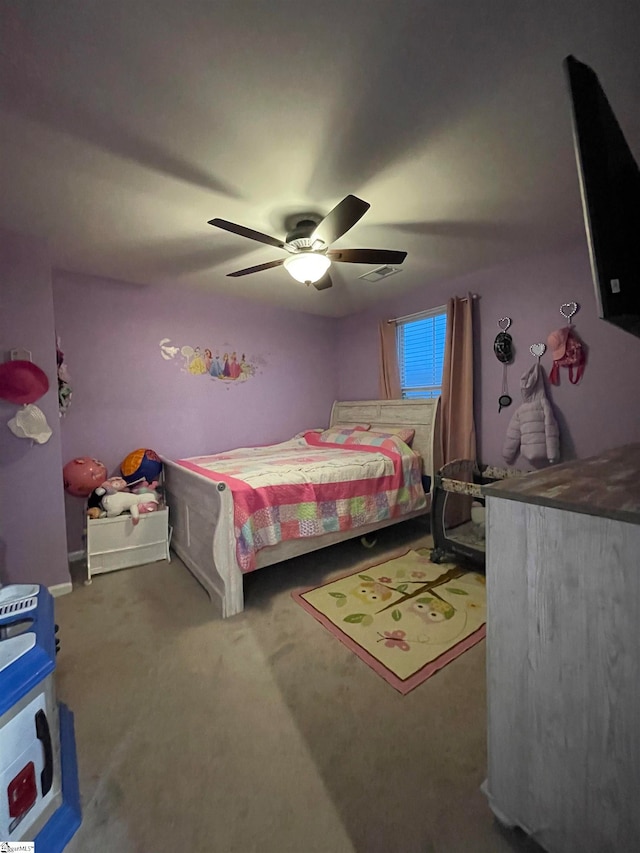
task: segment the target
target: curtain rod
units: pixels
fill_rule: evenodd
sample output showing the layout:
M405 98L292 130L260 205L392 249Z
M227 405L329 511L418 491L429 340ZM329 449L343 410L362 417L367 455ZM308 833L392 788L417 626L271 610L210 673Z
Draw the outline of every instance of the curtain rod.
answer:
M417 312L410 314L395 318L389 319L386 322L390 324L393 323L405 322L415 317L424 316L430 313L430 311L425 311ZM479 298L479 294L473 293L470 295L473 300L477 300ZM468 297L461 297L459 301L468 301Z

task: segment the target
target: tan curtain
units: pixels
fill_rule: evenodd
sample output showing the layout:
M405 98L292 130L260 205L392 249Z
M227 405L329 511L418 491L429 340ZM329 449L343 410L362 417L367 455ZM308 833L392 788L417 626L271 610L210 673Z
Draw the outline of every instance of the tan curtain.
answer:
M447 325L442 384L442 447L444 463L459 459L476 460L476 440L473 407L474 382L473 341L473 299L470 293L467 298L452 298L447 303Z
M379 387L380 399L401 399L401 387L397 355L396 324L382 320L379 324Z
M460 459L476 461L476 439L473 406L473 299L470 293L467 298L451 298L447 305L447 323L441 397L442 449L442 458L444 464ZM459 494L448 494L444 511L444 523L446 528L454 528L470 519L472 498ZM471 482L471 474L460 478Z

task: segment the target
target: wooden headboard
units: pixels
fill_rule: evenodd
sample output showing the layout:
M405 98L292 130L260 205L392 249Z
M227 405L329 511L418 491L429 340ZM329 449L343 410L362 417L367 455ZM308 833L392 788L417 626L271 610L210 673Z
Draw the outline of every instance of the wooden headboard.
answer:
M411 448L423 457L423 473L431 477L433 483L434 474L442 467L440 412L440 397L433 399L376 400L360 401L335 401L331 410L330 426L337 424L370 424L372 428L381 430L407 426L415 430L415 436Z

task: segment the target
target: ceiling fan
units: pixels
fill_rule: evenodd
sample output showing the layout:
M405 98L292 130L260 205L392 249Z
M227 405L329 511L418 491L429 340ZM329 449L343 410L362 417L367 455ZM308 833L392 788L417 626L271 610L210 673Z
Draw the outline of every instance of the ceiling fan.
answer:
M359 221L369 208L370 204L352 195L348 195L323 218L316 214L301 214L288 218L286 225L288 231L284 241L220 218L210 219L209 224L225 230L284 250L289 253L289 257L250 267L227 274L231 277L243 276L283 265L294 279L308 285L313 284L316 289L323 290L332 287L332 282L328 272L331 262L375 264L401 264L408 253L402 251L371 249L331 249L330 244L337 240Z

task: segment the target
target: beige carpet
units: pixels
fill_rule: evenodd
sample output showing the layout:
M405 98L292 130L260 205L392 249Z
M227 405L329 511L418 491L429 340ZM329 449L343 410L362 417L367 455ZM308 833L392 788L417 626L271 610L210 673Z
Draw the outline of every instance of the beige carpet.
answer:
M486 774L484 643L478 644L406 697L396 692L303 611L291 598L291 590L314 584L429 541L420 522L409 522L382 533L374 551L363 549L358 540L255 572L246 579L246 611L223 622L199 585L177 559L99 576L55 602L61 648L58 658L58 696L74 710L84 821L67 853L155 853L164 850L216 853L489 853L532 849L528 842L498 827L479 788Z

